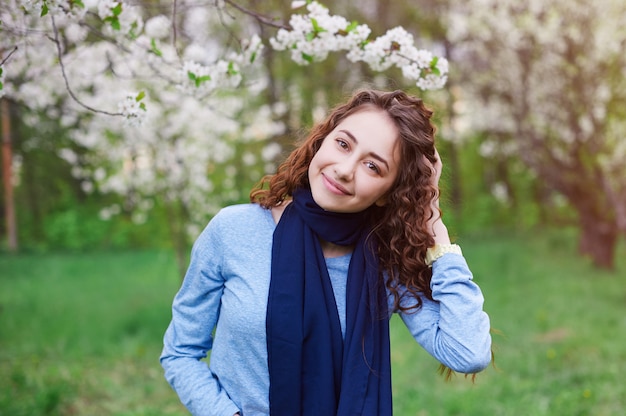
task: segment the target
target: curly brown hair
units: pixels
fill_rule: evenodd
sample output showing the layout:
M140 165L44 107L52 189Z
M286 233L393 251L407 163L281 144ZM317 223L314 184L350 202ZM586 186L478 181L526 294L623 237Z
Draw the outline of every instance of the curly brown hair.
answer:
M421 100L402 91L385 92L368 89L357 91L347 102L332 109L326 119L314 127L303 141L279 167L276 174L264 177L250 193L250 200L268 209L278 205L292 196L293 191L300 187L308 186L308 167L323 141L344 119L366 108L375 108L384 111L398 127L401 159L397 177L387 196L385 205L380 209L371 210L370 224L378 251L380 270L390 277L386 281L387 288L394 295L394 308L403 310L421 307L420 293L432 300L430 285L432 271L425 263L426 250L435 244L428 226L430 218L439 214L432 203L438 194L438 189L431 183L432 167L436 161L435 140L435 128L430 120L433 112L427 108ZM400 284L408 289L403 295L415 298L412 307L405 307L399 290Z

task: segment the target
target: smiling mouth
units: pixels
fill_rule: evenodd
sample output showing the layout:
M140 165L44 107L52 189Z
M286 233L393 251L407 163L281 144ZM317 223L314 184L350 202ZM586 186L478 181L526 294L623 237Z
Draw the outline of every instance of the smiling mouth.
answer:
M322 173L322 175L326 188L333 193L338 195L347 196L351 195L350 192L334 180Z

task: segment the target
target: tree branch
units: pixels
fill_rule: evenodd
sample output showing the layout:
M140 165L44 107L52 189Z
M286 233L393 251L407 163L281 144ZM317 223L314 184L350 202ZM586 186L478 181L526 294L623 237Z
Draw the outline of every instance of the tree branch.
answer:
M177 0L172 1L172 19L171 17L172 25L172 45L179 59L181 58L180 52L177 46L177 27L176 20L177 8L178 4Z
M57 51L57 55L62 74L67 92L74 101L82 107L92 112L97 113L114 116L123 116L123 114L119 112L115 113L97 109L88 105L84 103L78 98L70 87L68 78L66 72L65 66L63 60L63 55L61 45L59 38L59 32L53 15L50 15L51 19L54 36L51 40L55 43Z
M4 65L13 54L18 50L18 46L15 46L4 59L0 62L0 66Z
M239 5L231 0L224 0L224 3L229 5L233 7L243 13L248 15L252 17L262 24L273 27L279 29L291 29L288 25L283 24L274 22L274 19L267 17L255 12L245 8Z

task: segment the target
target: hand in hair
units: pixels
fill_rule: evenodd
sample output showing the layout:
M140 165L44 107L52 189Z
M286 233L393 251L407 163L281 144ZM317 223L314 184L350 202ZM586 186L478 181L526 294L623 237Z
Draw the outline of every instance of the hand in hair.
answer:
M433 164L425 158L427 162L431 165L433 172L431 179L431 184L438 190L432 202L431 207L433 211L433 216L430 221L430 229L432 230L432 234L436 244L450 244L450 238L446 227L442 220L441 213L439 206L439 182L443 168L443 164L440 156L437 150L435 148L435 156L437 160Z

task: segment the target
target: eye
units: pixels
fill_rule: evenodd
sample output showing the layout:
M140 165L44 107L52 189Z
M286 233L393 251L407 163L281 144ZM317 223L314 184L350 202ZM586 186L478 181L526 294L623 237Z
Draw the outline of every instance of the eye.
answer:
M382 173L381 172L379 168L375 163L371 161L366 161L365 164L367 168L378 174Z
M336 141L339 147L346 150L349 149L349 144L344 140L340 138L339 137Z

